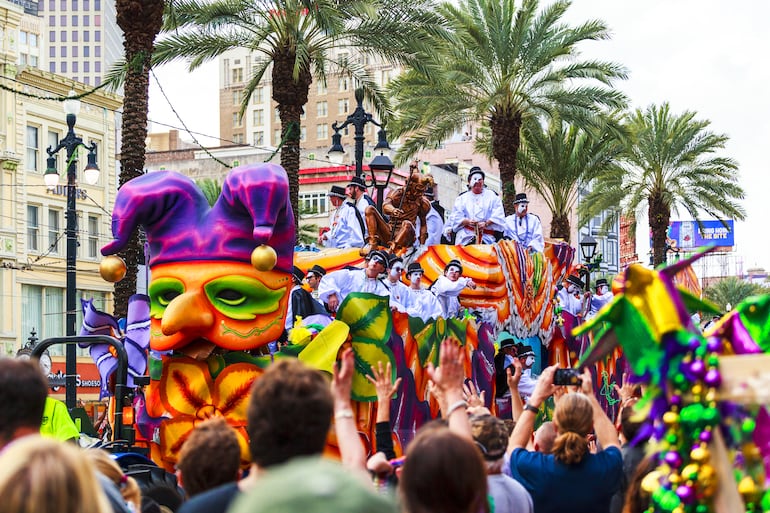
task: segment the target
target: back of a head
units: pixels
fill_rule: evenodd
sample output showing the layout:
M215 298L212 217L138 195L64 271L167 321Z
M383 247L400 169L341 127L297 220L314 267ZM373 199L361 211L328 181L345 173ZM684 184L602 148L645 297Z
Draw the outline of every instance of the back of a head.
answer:
M261 377L255 381L252 387L248 411L248 435L252 461L263 468L285 462L297 456L320 455L325 447L333 412L333 400L328 379L319 371L308 367L298 360L286 357L273 363Z
M480 415L471 418L471 428L473 437L478 447L487 466L491 463L502 459L505 454L508 443L508 433L507 428L503 420L491 415Z
M553 447L552 453L557 460L569 465L580 463L588 450L587 435L591 432L593 425L593 410L589 399L581 393L569 393L560 398L556 405L553 418L558 431Z
M475 513L488 512L486 468L480 452L471 441L454 433L447 428L437 428L427 430L421 430L407 448L405 461L399 483L400 491L407 513Z
M228 511L235 513L396 513L397 509L394 500L377 493L365 476L359 476L335 462L318 457L302 457L282 465L275 466L259 478L254 488L238 497Z
M96 471L90 460L76 446L37 436L29 436L12 443L0 456L0 502L3 506L3 510L18 513L32 513L54 511L58 513L111 513L111 509L96 477Z
M548 454L552 452L557 433L553 422L547 421L542 424L535 432L534 437L534 443L537 451Z
M41 425L48 389L47 379L43 374L36 360L26 359L16 359L0 357L0 414L0 448L13 439L17 431L24 428L36 433Z
M177 468L181 473L182 485L188 497L192 496L223 484L237 480L241 461L241 451L238 436L234 430L223 417L213 417L197 425L183 445L179 455Z
M96 470L112 481L117 487L124 500L131 503L135 511L139 511L142 501L141 490L136 480L129 476L126 476L123 470L117 462L106 451L99 449L89 449L85 451L85 455L90 458Z
M633 406L639 401L635 398L629 402L622 408L620 424L621 433L626 442L632 441L636 436L640 428L644 425L645 419L640 419L636 418L637 414Z

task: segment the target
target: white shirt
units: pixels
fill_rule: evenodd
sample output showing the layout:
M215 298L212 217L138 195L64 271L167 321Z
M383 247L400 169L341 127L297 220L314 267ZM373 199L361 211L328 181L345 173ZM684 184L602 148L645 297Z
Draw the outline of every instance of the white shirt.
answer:
M476 240L476 234L474 229L461 226L464 218L473 221L485 221L489 222L484 230L505 232L505 216L501 199L493 192L485 187L480 194L476 194L469 190L459 195L456 200L450 217L452 229L456 234L455 244L460 245L474 244ZM495 242L495 236L485 232L482 236L482 243L490 244Z
M432 285L431 290L436 297L442 308L443 317L447 319L455 317L459 312L461 307L458 297L471 278L461 277L454 282L442 274Z
M544 241L541 222L538 216L528 213L520 218L515 214L505 217L505 223L506 227L505 232L505 236L515 241L525 247L531 248L537 252L542 252L544 248Z
M595 294L591 297L591 301L590 314L596 314L598 311L612 300L614 296L612 292L608 290L607 292L601 295Z
M344 202L330 214L330 229L323 241L324 246L330 248L343 248L363 247L364 243L364 237L362 233L361 226L356 215L355 208L350 203Z
M440 214L432 207L426 216L426 220L428 232L428 236L425 244L426 246L437 245L441 243L441 238L444 227L444 222ZM418 217L417 226L417 233L419 237L419 219Z
M396 308L400 311L405 311L406 308L404 303L409 293L409 289L405 284L400 281L394 283L387 279L383 281L389 289L390 295L390 305Z
M299 285L294 285L290 291L285 323L285 328L288 332L293 328L295 321L295 317L293 312L292 303L292 295L294 291L302 287Z
M582 302L582 296L576 297L574 293L567 292L567 287L564 287L558 291L557 296L559 299L562 309L576 316L582 312L583 305Z
M328 303L328 299L333 294L337 294L340 305L347 295L352 292L365 292L383 296L389 296L389 290L382 280L377 278L373 279L367 278L364 269L356 269L352 270L342 269L325 274L321 280L319 286L319 299L325 303Z
M434 294L430 290L423 288L418 290L409 288L404 305L407 314L413 317L419 317L425 322L439 317L443 317L443 309L441 304Z

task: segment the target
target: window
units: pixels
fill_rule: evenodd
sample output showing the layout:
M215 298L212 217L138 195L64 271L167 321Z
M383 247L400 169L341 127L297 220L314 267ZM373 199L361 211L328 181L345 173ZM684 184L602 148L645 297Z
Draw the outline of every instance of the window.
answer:
M54 73L56 73L56 66L54 62L49 62L49 72Z
M96 61L94 64L95 70L93 70L97 73L100 73L101 71L101 61Z
M67 7L66 0L60 0L60 10L62 11L66 11L67 9Z
M67 32L66 30L62 30L61 32L60 30L60 42L67 42Z
M89 11L90 9L90 0L83 0L83 10L85 11Z
M76 58L79 56L78 53L79 55L78 48L79 47L74 45L71 47L72 53L71 57Z
M48 11L50 11L52 12L56 10L55 1L56 0L49 0L49 6Z
M232 92L232 103L235 107L236 106L240 105L241 102L242 92L239 90Z
M83 64L83 72L85 73L89 73L90 71L90 62L88 61L84 61ZM83 55L86 56L87 58L87 55Z
M22 65L26 65L27 63L27 54L23 53L20 53L19 56L19 64Z
M320 101L322 102L317 102L317 117L326 117L328 114L328 102L326 101Z
M94 16L94 26L100 27L101 25L101 15L97 15L99 14L95 15ZM99 35L100 38L100 31L96 31Z
M94 30L94 41L97 42L101 42L101 32L100 30L96 30L95 32Z
M29 58L29 62L31 66L36 67L38 67L39 61L37 56L35 55L31 55Z
M77 61L73 62L72 63L71 69L72 73L78 73L79 71L79 66ZM77 81L78 79L75 77L73 77L73 80Z
M71 5L72 6L71 9L73 11L78 11L78 0L72 0Z
M62 27L66 27L67 25L67 16L65 15L60 15L60 26Z
M49 49L49 57L51 58L55 58L56 56L56 49L54 46L50 46Z
M56 42L55 31L49 31L49 42Z
M49 27L55 27L56 25L56 16L54 15L50 15L49 18Z
M53 254L60 254L60 249L59 241L60 239L60 226L61 212L54 209L48 209L48 251Z
M338 102L338 114L347 114L349 111L349 99L339 99Z
M94 0L94 11L101 11L101 0Z
M323 191L312 191L314 192L301 193L299 197L299 205L300 211L304 211L311 215L328 214L327 193Z
M328 138L328 124L318 124L317 127L317 131L316 138L319 140L323 140Z
M65 46L61 46L60 49L60 57L67 57L67 47Z
M19 41L20 45L27 45L28 38L27 37L28 33L27 32L22 30L23 31L19 31Z
M319 95L323 95L327 94L327 84L320 80L317 83L317 94Z
M88 217L88 258L96 259L99 254L98 250L99 234L99 217L90 215Z
M63 73L67 73L67 62L61 62L60 65L60 71Z
M74 29L71 33L71 41L74 42L78 42L79 38L79 31L75 30Z
M260 146L264 145L264 132L262 131L255 131L253 135L253 145L256 146Z
M75 27L79 26L79 16L77 15L72 15L71 20L72 26Z
M65 332L66 311L65 302L66 295L65 289L56 287L45 287L34 285L22 284L22 333L29 333L34 329L40 339L63 336ZM76 300L85 299L93 299L95 307L102 311L106 309L106 293L97 291L85 291L77 290ZM52 356L64 356L64 345L57 344L50 347L49 351ZM82 325L82 311L78 308L75 326ZM78 348L77 352L78 356L88 356L89 348Z
M306 142L307 140L307 130L305 126L302 126L301 128L300 139L301 142Z
M347 91L349 90L350 84L350 79L347 77L340 77L339 80L339 90L340 92Z
M90 46L84 46L82 47L83 51L83 57L87 57L86 58L90 56Z
M235 127L240 127L241 125L241 119L239 114L237 113L233 113L232 118L232 126Z
M253 103L260 103L264 102L264 87L258 87L253 90L252 97Z
M86 27L89 26L90 26L90 16L88 15L83 15L83 21L82 25Z
M264 125L265 120L264 117L264 109L257 109L253 111L253 125L255 126L259 126Z
M349 56L348 52L341 52L338 57L338 59L341 65L345 66L348 64L349 60Z
M236 144L243 144L243 134L238 133L233 135L233 142Z
M85 30L87 31L82 31L83 39L84 42L90 42L90 31Z
M90 77L86 77L88 76L84 77L84 80L83 80L86 85L90 85ZM97 82L99 81L97 78Z
M39 206L29 205L27 207L27 252L35 252L39 251Z
M38 171L39 149L40 145L39 138L39 131L38 127L32 126L26 126L26 133L27 135L26 140L27 152L26 150L27 169Z
M243 82L243 69L241 68L236 68L232 70L232 83L239 83Z

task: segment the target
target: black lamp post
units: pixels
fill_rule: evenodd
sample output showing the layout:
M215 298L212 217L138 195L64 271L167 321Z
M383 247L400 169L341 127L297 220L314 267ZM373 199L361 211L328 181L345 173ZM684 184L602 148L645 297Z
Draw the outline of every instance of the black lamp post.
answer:
M579 245L584 262L587 270L585 273L585 286L587 291L590 290L590 275L595 265L594 260L598 243L590 234L583 238Z
M374 148L375 154L378 150L380 154L375 156L370 163L371 178L368 184L364 178L367 187L375 187L377 191L377 206L381 209L384 198L384 191L388 186L395 166L385 152L390 150L386 132L383 125L373 119L372 114L365 112L363 105L363 90L359 88L354 92L357 104L356 108L340 126L335 121L332 125L334 132L332 136L332 145L327 154L331 161L341 165L343 161L345 152L341 142L341 130L350 125L354 125L355 157L355 172L358 177L363 177L364 128L367 123L371 123L379 127L378 136L378 141ZM387 177L384 183L378 182L374 171L387 172Z
M70 98L64 101L64 107L68 132L55 148L49 146L46 151L49 156L47 160L47 167L44 177L45 184L50 188L57 187L59 179L55 154L64 148L66 151L67 165L66 242L66 336L76 336L76 314L77 308L76 285L76 258L77 246L76 177L77 149L82 146L89 151L87 165L83 173L87 183L94 184L98 180L99 169L96 163L96 144L85 145L82 138L75 134L74 127L80 107L80 101L74 97L74 91L70 91ZM76 385L77 363L76 345L69 343L66 347L65 368L66 374L65 401L68 408L74 408L76 404Z

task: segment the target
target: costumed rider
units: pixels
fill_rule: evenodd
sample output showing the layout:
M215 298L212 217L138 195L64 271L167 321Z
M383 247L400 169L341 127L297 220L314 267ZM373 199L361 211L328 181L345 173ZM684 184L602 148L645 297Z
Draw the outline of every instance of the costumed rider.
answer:
M318 264L314 265L307 271L305 279L308 286L310 293L314 300L319 300L318 290L321 280L326 273L326 269Z
M318 236L318 244L328 248L337 248L341 249L352 248L361 248L364 244L365 225L362 214L356 209L354 205L346 201L347 197L343 188L339 186L332 186L328 195L334 208L330 215L329 225L330 229Z
M535 354L533 349L530 345L516 344L516 354L522 365L522 373L518 388L520 394L525 402L534 391L538 377L536 376L532 377L532 368L535 362Z
M534 214L528 213L528 206L529 202L525 193L517 193L514 202L516 212L510 215L505 218L505 237L515 241L520 245L532 252L542 252L544 248L544 241L541 222L538 216Z
M408 287L401 281L401 277L404 270L403 258L393 255L389 261L389 271L385 283L390 292L390 305L393 310L406 311L404 304L409 293Z
M576 275L569 275L566 279L563 287L556 293L559 300L562 310L568 312L576 317L582 315L583 311L583 305L582 294L584 286L584 282Z
M494 358L495 374L496 392L495 397L498 404L498 411L506 411L510 409L510 399L511 395L507 383L506 369L514 365L514 360L517 356L515 338L509 333L503 330L498 336L498 340L499 348Z
M436 281L431 285L431 290L438 300L442 307L443 317L446 319L457 317L462 317L461 308L458 297L465 288L476 289L476 283L470 278L462 277L463 269L461 262L453 258L446 264L443 275L438 277Z
M380 276L388 270L388 256L383 250L373 250L366 257L366 267L362 269L342 269L328 273L321 281L319 288L319 299L327 304L329 311L335 312L347 295L352 292L362 292L385 296L389 296L389 289Z
M303 271L294 265L292 273L292 280L293 286L290 293L290 299L288 305L285 326L287 337L298 318L303 318L316 314L326 314L326 309L321 303L313 298L310 292L304 289L302 285L305 275Z
M596 281L595 286L596 293L591 298L590 315L595 315L598 311L612 300L613 294L609 287L607 279L601 278Z
M455 234L455 244L459 245L480 244L493 244L505 230L505 216L501 198L495 193L484 186L485 174L479 167L475 166L470 171L468 179L469 190L459 195L456 200L450 218L451 225L449 226Z
M365 219L367 207L371 206L376 208L376 204L372 198L366 193L366 186L363 177L357 176L353 176L346 187L345 192L350 199L351 203L356 207L363 218ZM368 236L368 232L364 232L364 237Z
M410 285L404 303L405 308L408 315L421 318L425 322L443 316L443 310L441 304L431 290L422 287L421 282L424 272L422 266L417 262L413 262L408 265L407 270L407 276L410 281Z
M441 244L442 234L444 229L443 208L442 208L440 213L436 208L439 202L433 201L434 195L434 187L427 187L423 195L430 203L431 207L426 216L427 232L427 238L424 244L428 246ZM416 230L419 234L421 224L418 217Z

